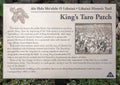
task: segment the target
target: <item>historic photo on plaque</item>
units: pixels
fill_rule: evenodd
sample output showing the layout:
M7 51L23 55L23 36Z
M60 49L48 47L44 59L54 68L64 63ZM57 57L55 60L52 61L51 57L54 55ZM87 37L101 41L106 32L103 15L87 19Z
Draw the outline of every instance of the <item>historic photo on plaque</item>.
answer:
M111 54L112 52L112 24L110 23L86 23L80 24L82 23L77 23L75 26L75 50L76 54Z

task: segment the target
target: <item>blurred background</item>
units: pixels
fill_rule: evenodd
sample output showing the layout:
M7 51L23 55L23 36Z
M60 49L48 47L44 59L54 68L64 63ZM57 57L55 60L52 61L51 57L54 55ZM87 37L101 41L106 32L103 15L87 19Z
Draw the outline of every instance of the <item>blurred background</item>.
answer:
M120 85L120 0L0 0L0 85ZM3 43L2 45L3 37L3 4L5 3L11 3L15 4L24 3L28 4L31 3L35 4L33 3L41 4L46 3L50 3L59 4L57 3L66 4L70 3L73 4L75 3L80 4L116 4L116 11L117 9L116 18L116 45L117 43L116 50L117 50L116 52L116 56L117 58L116 59L117 63L116 61L116 66L117 70L116 68L117 73L116 74L117 78L115 79L3 79L2 76L3 72L2 74L3 59L2 61L3 57Z

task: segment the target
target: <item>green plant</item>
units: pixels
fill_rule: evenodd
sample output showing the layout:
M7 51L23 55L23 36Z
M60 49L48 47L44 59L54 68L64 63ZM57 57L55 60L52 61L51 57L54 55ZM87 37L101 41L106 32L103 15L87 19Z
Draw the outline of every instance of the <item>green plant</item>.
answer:
M69 85L119 85L116 81L116 79L109 79L105 80L104 78L104 80L100 79L81 79L77 80L70 80L70 82L66 84Z
M120 40L117 40L116 43L116 53L117 61L116 59L117 69L117 78L120 78Z
M3 4L4 0L0 0L0 16L3 16Z

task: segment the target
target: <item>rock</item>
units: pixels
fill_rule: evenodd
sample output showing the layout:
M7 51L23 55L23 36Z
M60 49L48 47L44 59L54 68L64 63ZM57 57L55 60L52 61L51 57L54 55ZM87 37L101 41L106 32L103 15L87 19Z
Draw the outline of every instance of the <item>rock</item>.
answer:
M91 3L93 1L91 0L78 0L78 3Z
M93 3L109 3L110 0L93 0Z

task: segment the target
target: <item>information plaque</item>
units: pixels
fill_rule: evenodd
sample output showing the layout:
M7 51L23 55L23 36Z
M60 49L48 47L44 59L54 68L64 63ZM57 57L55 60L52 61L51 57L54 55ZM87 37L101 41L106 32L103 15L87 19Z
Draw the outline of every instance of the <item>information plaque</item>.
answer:
M49 78L87 78L116 78L116 38L115 34L116 22L116 4L4 4L4 25L3 34L4 38L3 43L3 78L7 79L12 78L42 78L40 79Z

